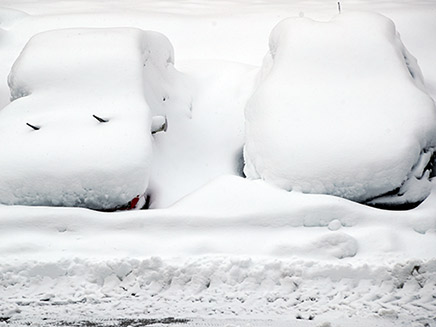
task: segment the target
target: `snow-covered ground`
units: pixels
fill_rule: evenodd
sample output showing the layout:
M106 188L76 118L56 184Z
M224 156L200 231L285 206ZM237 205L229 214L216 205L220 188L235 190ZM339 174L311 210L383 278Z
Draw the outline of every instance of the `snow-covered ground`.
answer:
M428 183L430 195L419 207L406 211L388 211L373 208L334 196L288 192L262 181L242 179L242 152L245 134L244 109L258 82L258 73L268 49L269 33L283 18L303 17L328 22L337 14L337 1L255 0L214 1L210 0L99 1L0 0L0 104L3 114L12 107L7 79L15 61L30 38L40 32L68 28L78 29L103 28L102 34L124 26L159 32L168 38L175 52L173 78L153 74L160 83L145 84L145 98L153 116L167 116L168 132L153 134L153 159L148 190L151 197L151 210L106 213L77 208L34 207L0 205L0 324L23 325L30 323L41 325L103 322L109 324L110 319L131 319L176 317L190 319L188 326L408 326L436 326L436 184ZM392 19L404 45L417 60L424 78L426 92L436 98L436 3L432 1L351 1L341 1L343 15L353 10L371 10ZM1 139L2 149L20 149L9 146L17 140ZM7 162L13 152L1 153L0 162ZM56 83L54 96L58 98L62 83ZM109 85L113 66L104 75ZM118 93L108 92L108 96L116 98ZM125 46L120 41L110 47ZM58 42L59 54L64 50Z

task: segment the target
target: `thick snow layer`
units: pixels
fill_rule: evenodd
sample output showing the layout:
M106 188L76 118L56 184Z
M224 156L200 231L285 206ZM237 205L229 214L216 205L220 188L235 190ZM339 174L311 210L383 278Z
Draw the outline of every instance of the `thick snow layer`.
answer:
M392 21L380 15L367 13L349 13L338 15L328 22L319 22L306 18L286 19L276 26L270 36L270 50L263 63L258 87L246 107L246 118L245 173L250 179L261 178L286 190L293 189L311 193L326 193L358 201L366 201L400 188L407 179L414 178L412 170L416 166L422 166L417 178L424 177L424 169L436 143L436 111L433 100L426 94L421 73L416 61L403 46ZM423 200L429 193L429 188L425 187L423 192L414 190L411 202ZM419 164L424 156L427 160L423 165Z
M75 323L79 320L98 321L113 318L161 318L167 316L186 318L206 317L287 320L305 320L307 326L319 326L324 322L341 322L341 326L356 326L353 322L360 317L365 321L376 319L380 326L434 326L436 269L434 257L436 221L435 192L418 208L403 212L379 210L337 197L288 192L259 180L253 181L233 176L226 176L216 180L167 209L112 213L103 213L77 208L54 208L10 206L0 206L0 315L19 325L42 316L41 326L49 326L60 319ZM95 311L92 319L86 314ZM352 319L347 325L343 318Z
M184 318L201 317L302 320L314 320L313 326L319 326L321 322L376 318L382 326L419 326L434 326L436 269L434 257L436 222L435 191L416 209L400 212L376 209L334 196L288 192L259 180L254 181L227 175L216 180L167 209L104 213L78 208L53 208L0 205L0 315L19 325L44 313L41 325L49 326L60 319L69 321L90 320L86 313L95 312L91 320L131 317L158 318L173 316ZM356 326L352 322L340 326Z
M153 163L150 189L155 207L165 207L184 197L170 209L104 213L78 208L0 206L0 325L26 326L81 325L141 325L130 319L172 316L193 319L185 326L364 327L415 327L434 326L436 222L435 190L419 207L408 211L382 211L333 196L288 192L259 180L253 181L231 176L223 176L202 187L209 179L225 174L236 174L235 168L243 141L243 107L251 91L255 72L267 49L268 35L274 26L285 17L303 16L326 21L337 13L336 1L268 0L191 1L93 0L2 0L0 5L9 8L0 13L0 107L9 102L9 91L6 81L12 65L27 42L36 33L60 28L95 27L103 28L126 26L158 31L168 36L177 51L177 68L188 74L191 82L181 89L175 76L145 90L152 115L167 116L168 132L154 134ZM436 73L435 2L409 0L341 1L343 13L362 9L380 12L394 20L404 42L419 61L429 91L436 95ZM418 182L427 188L433 185L417 177L427 152L409 175L408 189ZM152 122L165 121L160 116Z
M61 257L79 257L119 258L127 255L135 257L208 255L277 256L283 258L301 256L307 259L334 260L346 260L357 263L375 258L403 259L410 258L426 260L434 258L436 243L433 233L436 227L435 191L417 209L401 212L376 209L334 196L306 194L285 191L261 181L253 181L233 176L225 176L217 179L167 209L145 210L129 212L103 213L77 208L57 208L14 206L0 206L0 255L7 260L29 260L39 253L44 253L44 258L51 259Z
M0 202L8 204L81 206L95 208L111 208L125 204L136 196L145 193L148 184L152 157L151 111L144 95L144 90L152 101L152 96L161 98L165 93L163 80L170 80L175 72L173 66L173 48L162 34L134 29L69 29L42 33L31 39L15 63L9 76L12 103L0 112L0 152L5 155L0 156Z

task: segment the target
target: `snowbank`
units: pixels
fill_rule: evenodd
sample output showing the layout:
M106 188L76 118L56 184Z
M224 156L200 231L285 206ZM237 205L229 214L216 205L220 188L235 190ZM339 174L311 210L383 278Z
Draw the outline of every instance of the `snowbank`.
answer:
M0 256L8 261L33 259L37 254L46 258L73 257L97 257L101 259L125 257L214 255L273 256L283 258L298 256L308 259L329 260L351 260L355 262L375 258L402 259L406 258L433 259L436 240L433 236L436 229L435 190L417 209L401 212L376 209L351 201L328 195L305 194L285 191L261 181L253 181L233 176L225 176L217 179L167 209L146 210L111 213L104 213L78 208L59 208L12 206L0 206Z
M431 195L416 209L401 212L376 209L334 196L288 192L260 180L253 181L235 176L225 176L215 180L167 209L105 213L79 208L53 208L0 205L0 317L10 317L10 323L20 325L28 320L43 319L40 326L51 326L55 320L89 320L89 311L95 312L93 320L130 317L159 318L166 316L193 318L211 315L215 317L285 319L312 320L317 327L323 321L342 321L342 317L367 319L373 317L381 319L380 326L413 326L413 322L434 323L436 287L436 263L434 259L436 220L436 185Z
M28 43L15 63L9 76L12 103L0 112L0 177L0 202L6 204L71 206L82 206L92 208L112 208L126 204L136 196L144 193L147 189L152 158L151 111L144 93L162 98L168 83L163 86L163 80L170 80L175 73L173 62L173 48L165 36L155 32L145 32L138 29L117 28L113 29L71 29L46 32L34 36Z
M391 20L377 14L363 13L349 13L336 16L329 22L318 22L305 18L286 19L276 26L270 36L270 51L264 61L257 90L251 98L246 108L245 174L252 179L261 178L286 190L294 189L310 193L326 193L361 202L371 200L373 204L422 201L429 193L431 188L426 171L436 143L436 112L433 100L426 94L420 70L416 61L403 46ZM389 192L402 195L394 200L373 200Z

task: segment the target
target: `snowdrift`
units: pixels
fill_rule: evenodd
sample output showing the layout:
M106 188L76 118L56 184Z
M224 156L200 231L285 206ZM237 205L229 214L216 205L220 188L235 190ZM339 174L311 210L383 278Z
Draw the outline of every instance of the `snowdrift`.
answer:
M421 202L431 191L429 180L429 167L435 144L436 119L434 102L424 89L422 76L416 61L404 47L392 21L378 14L366 13L349 13L336 16L329 22L319 22L304 18L286 19L276 26L270 36L270 51L264 60L257 89L247 104L246 115L245 174L252 179L260 178L287 190L292 189L310 193L325 193L361 202L383 205ZM387 194L395 196L380 197Z
M12 103L0 111L0 202L6 204L72 206L79 206L101 209L109 209L124 205L147 190L152 156L152 113L146 96L162 99L166 91L162 81L171 80L175 72L173 66L173 49L168 39L159 33L127 28L108 29L72 29L49 31L34 36L28 43L16 61L9 76Z
M184 73L183 78L173 89L180 90L187 89L184 96L171 96L164 102L166 107L164 113L168 120L169 127L167 133L154 134L153 171L150 181L149 189L151 194L150 209L167 208L184 197L195 191L219 176L240 174L243 166L242 150L244 142L244 106L251 95L254 79L258 68L236 63L214 61L184 62L181 69Z

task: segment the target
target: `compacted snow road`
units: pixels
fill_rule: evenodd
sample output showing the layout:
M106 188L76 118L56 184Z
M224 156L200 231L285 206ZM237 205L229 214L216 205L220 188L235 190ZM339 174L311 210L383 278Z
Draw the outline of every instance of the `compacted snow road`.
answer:
M297 327L312 326L311 321L295 320L297 321L280 321L256 319L203 319L199 318L193 319L177 319L172 317L161 319L139 319L131 318L95 321L97 320L88 321L86 320L68 322L61 320L56 321L52 320L47 320L39 322L34 321L23 323L23 326L33 325L42 326L83 327L135 327L143 327L147 326L162 327L168 327L172 326L183 327L234 327L238 326L251 327ZM369 325L376 327L388 327L397 325L378 321L374 319L367 319L363 320L355 319L346 319L341 321L341 326L365 327ZM316 324L320 327L330 327L336 325L329 322Z

